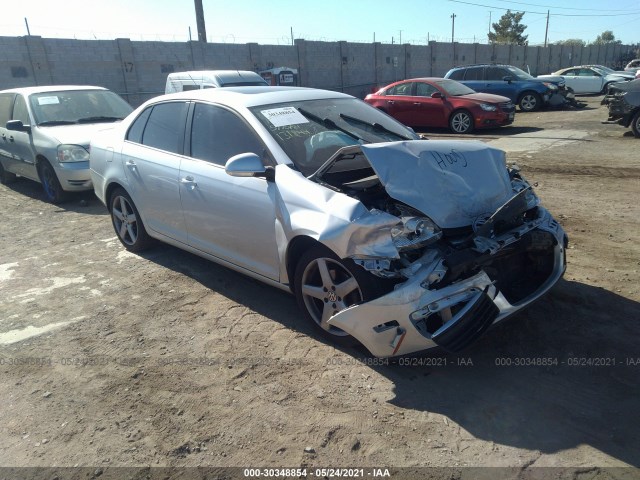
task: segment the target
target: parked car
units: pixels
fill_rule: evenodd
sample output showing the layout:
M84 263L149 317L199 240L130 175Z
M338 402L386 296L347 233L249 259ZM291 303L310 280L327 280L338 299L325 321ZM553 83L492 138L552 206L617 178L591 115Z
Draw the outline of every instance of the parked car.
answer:
M420 140L413 131L357 98L335 92L293 87L246 87L194 91L158 97L140 106L130 117L92 140L90 164L96 195L108 208L116 234L126 249L136 252L148 247L152 239L159 239L294 293L306 319L319 332L338 343L350 343L355 337L376 356L394 356L438 346L453 351L462 350L494 323L508 317L545 293L559 280L565 269L566 235L517 170L506 168L505 153L481 142Z
M638 71L639 68L640 70L640 59L636 59L632 60L626 65L625 70L626 71L634 72Z
M393 83L366 97L364 101L385 112L406 125L412 126L449 128L454 133L470 133L475 129L496 127L514 123L515 106L508 97L476 92L455 80L439 78L416 78Z
M230 70L212 70L210 71L196 71L176 72L168 74L165 90L165 94L192 90L223 87L242 86L263 86L268 85L265 79L255 72L250 71Z
M602 70L608 74L620 74L623 76L628 76L630 73L633 77L633 73L628 72L623 70L615 70L611 68L601 65L585 65L585 67L595 67L601 70Z
M565 84L561 78L556 83L537 79L520 69L509 65L487 64L456 67L448 71L444 77L459 81L477 92L489 93L508 97L513 102L519 106L520 110L527 112L537 110L548 103L550 99Z
M550 75L539 75L537 78L544 80L560 76L565 80L567 86L571 88L575 93L580 94L607 93L606 92L610 84L633 80L633 75L626 74L609 73L595 66L578 66L558 70Z
M18 176L41 182L48 200L54 203L62 202L68 192L92 189L89 171L89 154L88 149L91 136L107 124L123 120L133 109L129 104L116 94L102 87L86 86L38 86L0 91L0 180L3 184L11 182Z
M640 138L640 78L630 82L612 85L609 89L608 93L603 100L603 103L608 105L609 117L606 123L613 123L621 125L627 128L631 127L633 133L636 138Z

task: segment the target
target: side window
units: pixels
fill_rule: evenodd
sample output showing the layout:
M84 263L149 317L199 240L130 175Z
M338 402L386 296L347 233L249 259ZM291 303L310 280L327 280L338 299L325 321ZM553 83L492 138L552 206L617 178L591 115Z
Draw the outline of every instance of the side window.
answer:
M512 76L511 74L506 72L504 69L497 67L487 67L485 71L486 79L487 80L502 80L506 76Z
M483 73L484 67L473 67L466 70L466 74L465 75L464 80L483 80Z
M386 91L386 95L405 96L410 96L413 84L412 82L410 83L405 83L397 85Z
M465 71L464 69L458 69L460 70L456 70L451 73L448 78L455 80L463 80L464 75Z
M572 69L565 71L566 72L562 75L569 76L576 76L577 72L576 69Z
M26 101L22 95L17 95L15 101L13 111L12 120L18 120L22 121L23 125L30 125L31 122L27 108Z
M143 111L133 123L129 129L127 136L127 140L137 143L142 143L142 135L153 107L149 107Z
M231 111L217 106L197 103L194 110L191 133L191 157L207 161L224 166L230 157L242 153L252 152L262 157L265 149L254 131L237 115Z
M416 84L416 96L429 97L435 92L437 91L437 89L431 85L424 83L419 82L417 83Z
M153 107L142 135L142 144L169 152L181 154L183 150L183 135L185 123L185 114L187 106L187 102L172 102L158 104Z
M5 128L7 123L11 118L11 109L15 94L11 93L7 93L5 94L0 94L0 128Z

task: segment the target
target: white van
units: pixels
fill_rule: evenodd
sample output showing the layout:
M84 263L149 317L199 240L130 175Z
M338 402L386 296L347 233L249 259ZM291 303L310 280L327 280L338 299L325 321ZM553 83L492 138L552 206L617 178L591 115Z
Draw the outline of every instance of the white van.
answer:
M191 90L221 87L244 86L268 86L268 83L258 74L251 71L229 70L213 70L209 71L191 71L170 73L167 79L165 91L166 94Z

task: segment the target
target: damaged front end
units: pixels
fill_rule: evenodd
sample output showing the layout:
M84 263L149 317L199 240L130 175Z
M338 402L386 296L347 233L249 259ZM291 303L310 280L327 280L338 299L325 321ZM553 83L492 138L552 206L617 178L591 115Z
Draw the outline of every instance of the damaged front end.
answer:
M384 235L376 234L377 248L345 248L341 253L372 274L396 282L393 290L379 298L341 310L328 320L329 324L350 334L377 356L384 357L406 354L438 346L453 352L463 350L493 324L516 312L544 294L560 279L566 269L565 254L568 239L562 228L542 206L532 189L515 168L507 169L503 152L479 142L413 141L344 147L310 178L314 181L359 200L372 214L381 214L387 219L396 217L396 225L386 223ZM363 156L368 168L361 168Z

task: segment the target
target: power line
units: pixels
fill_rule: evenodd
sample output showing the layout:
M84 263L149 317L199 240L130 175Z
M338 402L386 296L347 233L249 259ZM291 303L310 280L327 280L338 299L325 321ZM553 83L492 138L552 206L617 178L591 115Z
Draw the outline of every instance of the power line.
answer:
M550 14L551 16L572 17L606 17L625 16L632 15L640 13L640 11L629 11L625 13L613 14L566 14L558 13ZM474 3L460 0L448 0L451 2L464 4L474 6L503 10L512 10L509 8ZM536 12L532 11L518 10L519 12L532 14L543 15L547 15L547 12Z
M584 8L566 7L562 7L555 5L546 5L515 1L513 0L497 0L503 3L509 3L547 8L552 8L564 10L588 11L605 12L629 12L624 9L596 9Z

